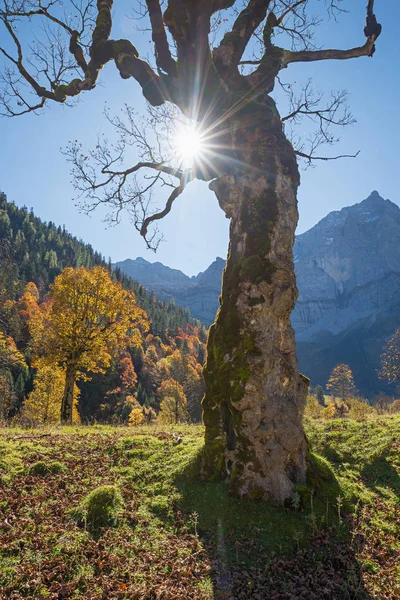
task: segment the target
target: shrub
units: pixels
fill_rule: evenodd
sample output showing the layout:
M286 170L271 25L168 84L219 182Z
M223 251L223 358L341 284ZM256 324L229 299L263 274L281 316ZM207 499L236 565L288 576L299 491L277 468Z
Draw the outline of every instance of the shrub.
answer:
M99 528L116 525L123 511L124 503L120 490L115 485L103 485L93 490L84 498L76 511L74 511L74 516L78 521L82 521L93 531L97 531Z
M324 410L323 406L319 403L317 398L313 396L307 396L305 411L305 415L310 417L317 418L321 417Z
M324 409L322 411L322 416L327 419L332 419L336 417L337 415L337 408L335 403L332 403Z
M397 399L393 401L390 406L390 413L400 413L400 399Z
M349 410L349 403L342 401L338 401L335 399L332 403L327 406L322 412L322 416L327 419L341 418L348 416Z
M142 408L136 408L136 407L132 409L132 410L129 417L129 424L130 426L134 426L141 425L144 421L145 419Z
M375 410L368 403L364 401L355 399L348 400L349 407L349 411L348 416L356 420L361 421L365 420L369 415L374 414Z
M62 472L66 470L66 466L63 464L57 461L49 463L45 463L44 461L39 461L32 464L28 469L28 474L32 475L36 475L43 476L50 474L57 474Z

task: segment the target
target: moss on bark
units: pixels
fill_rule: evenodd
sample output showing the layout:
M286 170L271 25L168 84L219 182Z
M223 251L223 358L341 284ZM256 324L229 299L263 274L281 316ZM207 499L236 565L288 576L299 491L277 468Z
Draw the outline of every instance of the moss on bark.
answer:
M259 362L263 363L263 350L259 345L259 332L253 318L267 302L265 292L273 283L275 275L280 276L279 265L271 246L284 201L277 190L281 182L276 178L283 173L291 190L290 194L294 199L299 179L295 155L284 137L278 114L272 100L264 106L254 102L237 115L233 126L236 154L240 158L230 172L212 183L221 206L231 219L230 246L226 268L224 272L221 304L215 323L210 330L204 374L206 382L206 393L203 403L203 414L206 430L203 470L210 477L229 477L231 490L239 492L250 468L255 473L263 471L260 458L249 439L240 405L243 399L253 387L253 376ZM265 497L265 488L255 480L246 482L246 497L251 498ZM283 363L281 379L286 379L286 368ZM273 355L277 351L272 347L270 351ZM295 221L292 225L294 235ZM289 305L288 314L293 307Z

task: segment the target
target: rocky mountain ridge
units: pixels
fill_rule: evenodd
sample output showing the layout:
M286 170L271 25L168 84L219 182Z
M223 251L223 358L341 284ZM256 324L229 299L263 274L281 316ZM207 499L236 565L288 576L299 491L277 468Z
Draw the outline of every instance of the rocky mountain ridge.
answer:
M178 270L170 268L159 262L151 263L139 256L136 260L128 259L115 264L125 273L142 284L146 288L153 291L161 298L168 301L172 299L180 306L188 307L192 316L208 325L212 323L219 305L218 298L220 293L222 272L225 266L225 261L219 256L204 272L200 272L197 276L190 277Z
M316 383L326 384L331 368L338 362L346 362L352 366L359 390L369 396L385 387L377 376L380 352L385 339L400 325L400 208L374 191L362 202L330 213L307 232L295 237L294 256L299 297L291 318L297 339L300 369ZM151 264L141 258L117 264L123 271L164 298L174 298L176 303L189 308L192 315L207 324L212 322L218 306L224 260L218 257L206 271L192 278L158 263Z

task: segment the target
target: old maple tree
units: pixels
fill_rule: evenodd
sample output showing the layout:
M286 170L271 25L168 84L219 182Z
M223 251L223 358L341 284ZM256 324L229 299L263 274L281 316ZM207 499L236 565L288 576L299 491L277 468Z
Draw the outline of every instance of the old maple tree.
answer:
M29 324L33 342L33 350L36 360L40 359L40 364L55 364L64 369L64 389L61 408L61 423L72 423L72 415L75 381L80 377L85 377L89 373L103 372L110 364L119 347L129 344L140 346L141 336L139 329L146 332L148 325L143 310L136 305L134 294L123 289L119 283L112 281L109 272L104 267L96 267L89 269L82 267L75 269L67 267L56 279L51 289L48 301L41 304L38 311L33 314Z
M315 143L331 139L325 125L330 122L345 124L349 119L336 117L341 97L322 110L308 94L293 103L291 114L281 118L271 94L282 70L294 63L372 56L381 27L373 14L374 0L368 0L365 44L346 50L314 49L309 33L319 20L313 18L310 0L147 0L130 4L144 8L152 34L156 68L141 58L132 40L112 38L113 0L66 2L39 0L3 0L0 16L7 39L0 49L11 67L4 74L3 113L12 116L42 108L48 101L63 103L95 86L105 64L113 63L123 79L134 78L151 106L173 105L194 122L210 143L208 160L185 170L164 160L143 141L132 117L127 127L114 120L122 135L131 134L142 149L142 159L136 164L118 168L126 146L123 140L114 154L101 144L88 158L74 145L70 151L79 190L86 192L93 205L105 201L117 209L128 206L142 235L152 244L151 224L166 215L187 184L195 178L209 181L222 209L231 221L229 255L223 279L221 307L209 335L205 370L206 392L202 406L206 431L203 470L210 475L229 477L232 489L241 496L270 498L280 503L291 496L295 485L306 480L306 445L302 423L308 380L298 372L294 335L289 318L297 297L292 250L298 216L296 195L299 182L297 156L315 158L315 144L308 153L291 145L284 133L285 120L313 114L321 126ZM178 180L162 211L149 215L148 204L135 184L135 175L143 168L153 170L155 182L170 176ZM29 19L32 26L42 20L50 33L27 59L19 33L20 23ZM328 11L340 11L341 2L325 0ZM216 28L222 27L227 26L214 45L210 44ZM261 52L251 60L245 60L255 43ZM65 418L69 420L68 403L64 401ZM68 377L72 381L75 367L70 367Z

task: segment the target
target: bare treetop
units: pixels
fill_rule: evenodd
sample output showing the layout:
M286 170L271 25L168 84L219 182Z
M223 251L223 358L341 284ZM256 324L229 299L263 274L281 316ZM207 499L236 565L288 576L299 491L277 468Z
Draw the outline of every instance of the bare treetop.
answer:
M211 155L205 166L189 171L165 152L153 152L142 128L140 132L131 113L127 115L128 130L118 123L119 143L112 151L102 140L94 152L85 154L76 142L66 151L74 166L75 187L90 200L85 207L90 210L100 202L110 205L117 220L120 210L129 206L136 226L152 248L156 247L158 238L156 232L147 237L149 225L169 212L174 201L194 177L210 181L228 161L236 160L231 148L232 119L253 102L274 103L269 96L278 80L288 95L290 111L281 121L290 133L287 122L296 125L301 118L308 118L317 125L314 134L306 141L290 137L298 156L308 161L327 158L315 153L320 145L333 143L338 138L330 132L331 125L347 125L354 121L345 104L346 92L336 92L322 105L322 99L307 83L297 96L292 87L281 83L279 73L291 63L372 56L381 29L373 12L374 0L367 2L365 28L360 22L360 36L367 37L364 43L349 49L317 49L313 34L321 19L312 14L310 0L167 0L141 0L126 4L126 10L136 11L151 34L154 52L154 66L141 58L131 39L113 39L113 0L0 0L0 51L5 59L0 96L0 110L3 115L11 117L39 111L49 102L66 103L83 92L96 88L103 66L113 62L123 79L135 78L151 107L176 106L189 121L197 122L212 146L225 150ZM162 210L151 215L152 193L156 184L173 190ZM321 0L321 6L335 19L346 7L344 0ZM124 165L125 148L133 143L138 147L141 160L135 165ZM154 174L139 182L136 174L143 168L154 170ZM32 42L26 42L27 33L33 35ZM169 120L168 110L160 117ZM178 185L172 183L178 177Z
M144 95L154 107L171 100L187 112L192 105L193 79L202 73L201 91L209 103L209 91L222 97L233 90L246 88L266 92L272 91L276 75L290 63L330 59L340 59L372 55L375 41L381 30L373 14L373 0L368 1L367 20L364 32L367 38L365 44L346 50L312 49L312 29L319 23L310 13L309 0L249 0L240 11L243 3L232 0L197 1L193 0L169 0L163 14L160 0L146 0L145 5L153 40L157 71L139 57L138 51L130 40L112 40L112 18L113 0L48 0L1 0L0 19L3 25L1 51L9 64L3 74L4 90L2 97L3 114L12 116L39 109L50 100L62 103L70 98L95 87L101 70L106 63L113 61L123 78L133 77L141 85ZM209 38L214 15L218 15L217 23L222 23L227 9L235 10L237 15L228 31L212 51ZM240 73L241 60L250 42L255 39L262 41L263 51L253 71L245 76ZM35 44L24 48L20 37L27 23L37 33ZM273 43L283 31L293 40L295 50L282 48ZM332 15L344 9L342 0L324 2ZM176 58L173 57L165 25L176 47ZM200 101L197 107L200 117L207 110ZM181 89L184 75L189 75L185 92Z

